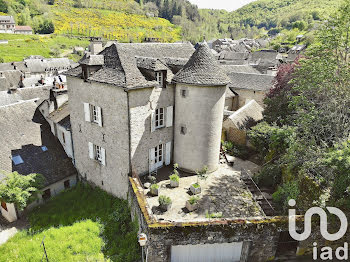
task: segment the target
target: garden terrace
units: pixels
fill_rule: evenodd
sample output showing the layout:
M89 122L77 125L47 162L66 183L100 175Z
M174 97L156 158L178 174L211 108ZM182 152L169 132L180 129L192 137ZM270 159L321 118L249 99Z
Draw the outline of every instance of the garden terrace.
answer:
M206 179L198 179L202 193L195 195L199 197L197 210L189 212L186 207L186 201L190 199L192 195L190 188L191 184L197 183L197 175L185 173L180 171L179 187L174 188L170 187L170 183L169 176L172 171L168 166L158 170L157 179L157 184L159 187L159 196L153 196L149 189L144 189L145 202L149 211L156 220L161 221L177 222L190 221L205 221L215 218L238 218L261 217L265 216L260 206L255 201L253 196L241 178L241 168L252 170L258 167L251 162L235 159L235 163L233 167L222 163L215 172L208 174ZM171 208L164 212L159 208L158 200L160 195L168 196L172 201Z

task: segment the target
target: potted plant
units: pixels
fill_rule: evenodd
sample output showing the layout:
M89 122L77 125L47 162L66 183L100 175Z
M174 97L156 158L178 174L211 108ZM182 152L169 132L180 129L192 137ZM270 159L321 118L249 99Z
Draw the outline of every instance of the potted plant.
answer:
M184 206L188 209L187 210L191 212L197 209L198 207L198 202L200 198L197 196L193 196L188 200L186 202L186 206Z
M207 178L208 167L206 166L205 165L201 171L196 171L197 177L197 182L193 184L190 186L190 190L194 195L197 194L201 193L201 187L199 183L199 179L201 179L202 180Z
M155 196L158 196L159 194L159 185L157 184L152 184L150 188L150 193Z
M179 174L177 170L178 166L179 165L175 163L174 165L174 169L172 174L169 176L170 180L170 186L174 188L177 187L179 187L179 178L180 178Z
M166 211L170 209L171 207L172 202L170 198L171 197L169 197L162 195L160 195L158 200L159 202L159 208L163 211L165 212Z

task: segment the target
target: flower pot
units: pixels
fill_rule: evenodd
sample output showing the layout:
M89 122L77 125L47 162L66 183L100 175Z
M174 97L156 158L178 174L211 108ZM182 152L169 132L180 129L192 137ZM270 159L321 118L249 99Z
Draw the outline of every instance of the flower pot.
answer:
M170 181L170 186L174 188L177 187L179 187L179 181L171 180Z
M186 202L185 208L186 207L189 212L191 212L197 209L198 207L198 203L194 203L193 206L189 201L188 199Z
M165 205L159 205L159 208L164 212L168 211L171 207L172 204L167 204Z
M150 193L155 196L158 196L159 194L159 188L155 189L157 188L152 188L151 186L150 191Z
M193 192L191 193L195 195L201 193L201 187L200 186L198 187L194 187L192 184L190 187L190 191Z

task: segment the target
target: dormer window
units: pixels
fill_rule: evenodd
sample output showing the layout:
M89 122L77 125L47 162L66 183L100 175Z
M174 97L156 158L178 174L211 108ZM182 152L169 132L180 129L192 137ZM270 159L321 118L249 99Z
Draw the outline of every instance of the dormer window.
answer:
M166 81L165 82L166 78L166 71L157 71L155 72L156 78L156 80L162 88L165 88L166 86L165 87Z
M156 72L156 80L159 84L159 85L163 86L163 74L160 70L159 72Z

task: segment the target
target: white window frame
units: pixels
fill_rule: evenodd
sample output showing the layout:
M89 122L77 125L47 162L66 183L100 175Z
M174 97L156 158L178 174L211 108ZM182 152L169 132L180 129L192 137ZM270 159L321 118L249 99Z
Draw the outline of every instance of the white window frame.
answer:
M100 146L94 144L90 142L89 143L89 153L90 159L96 160L100 164L105 166L106 164L106 150Z
M101 107L93 105L88 103L84 103L84 109L85 117L85 121L95 123L102 127L103 126L102 121L102 111Z
M157 129L161 128L165 126L165 108L161 107L162 108L157 108L155 111L155 129Z
M163 87L163 83L164 75L162 71L158 71L154 73L156 73L156 80L159 84L159 85Z

